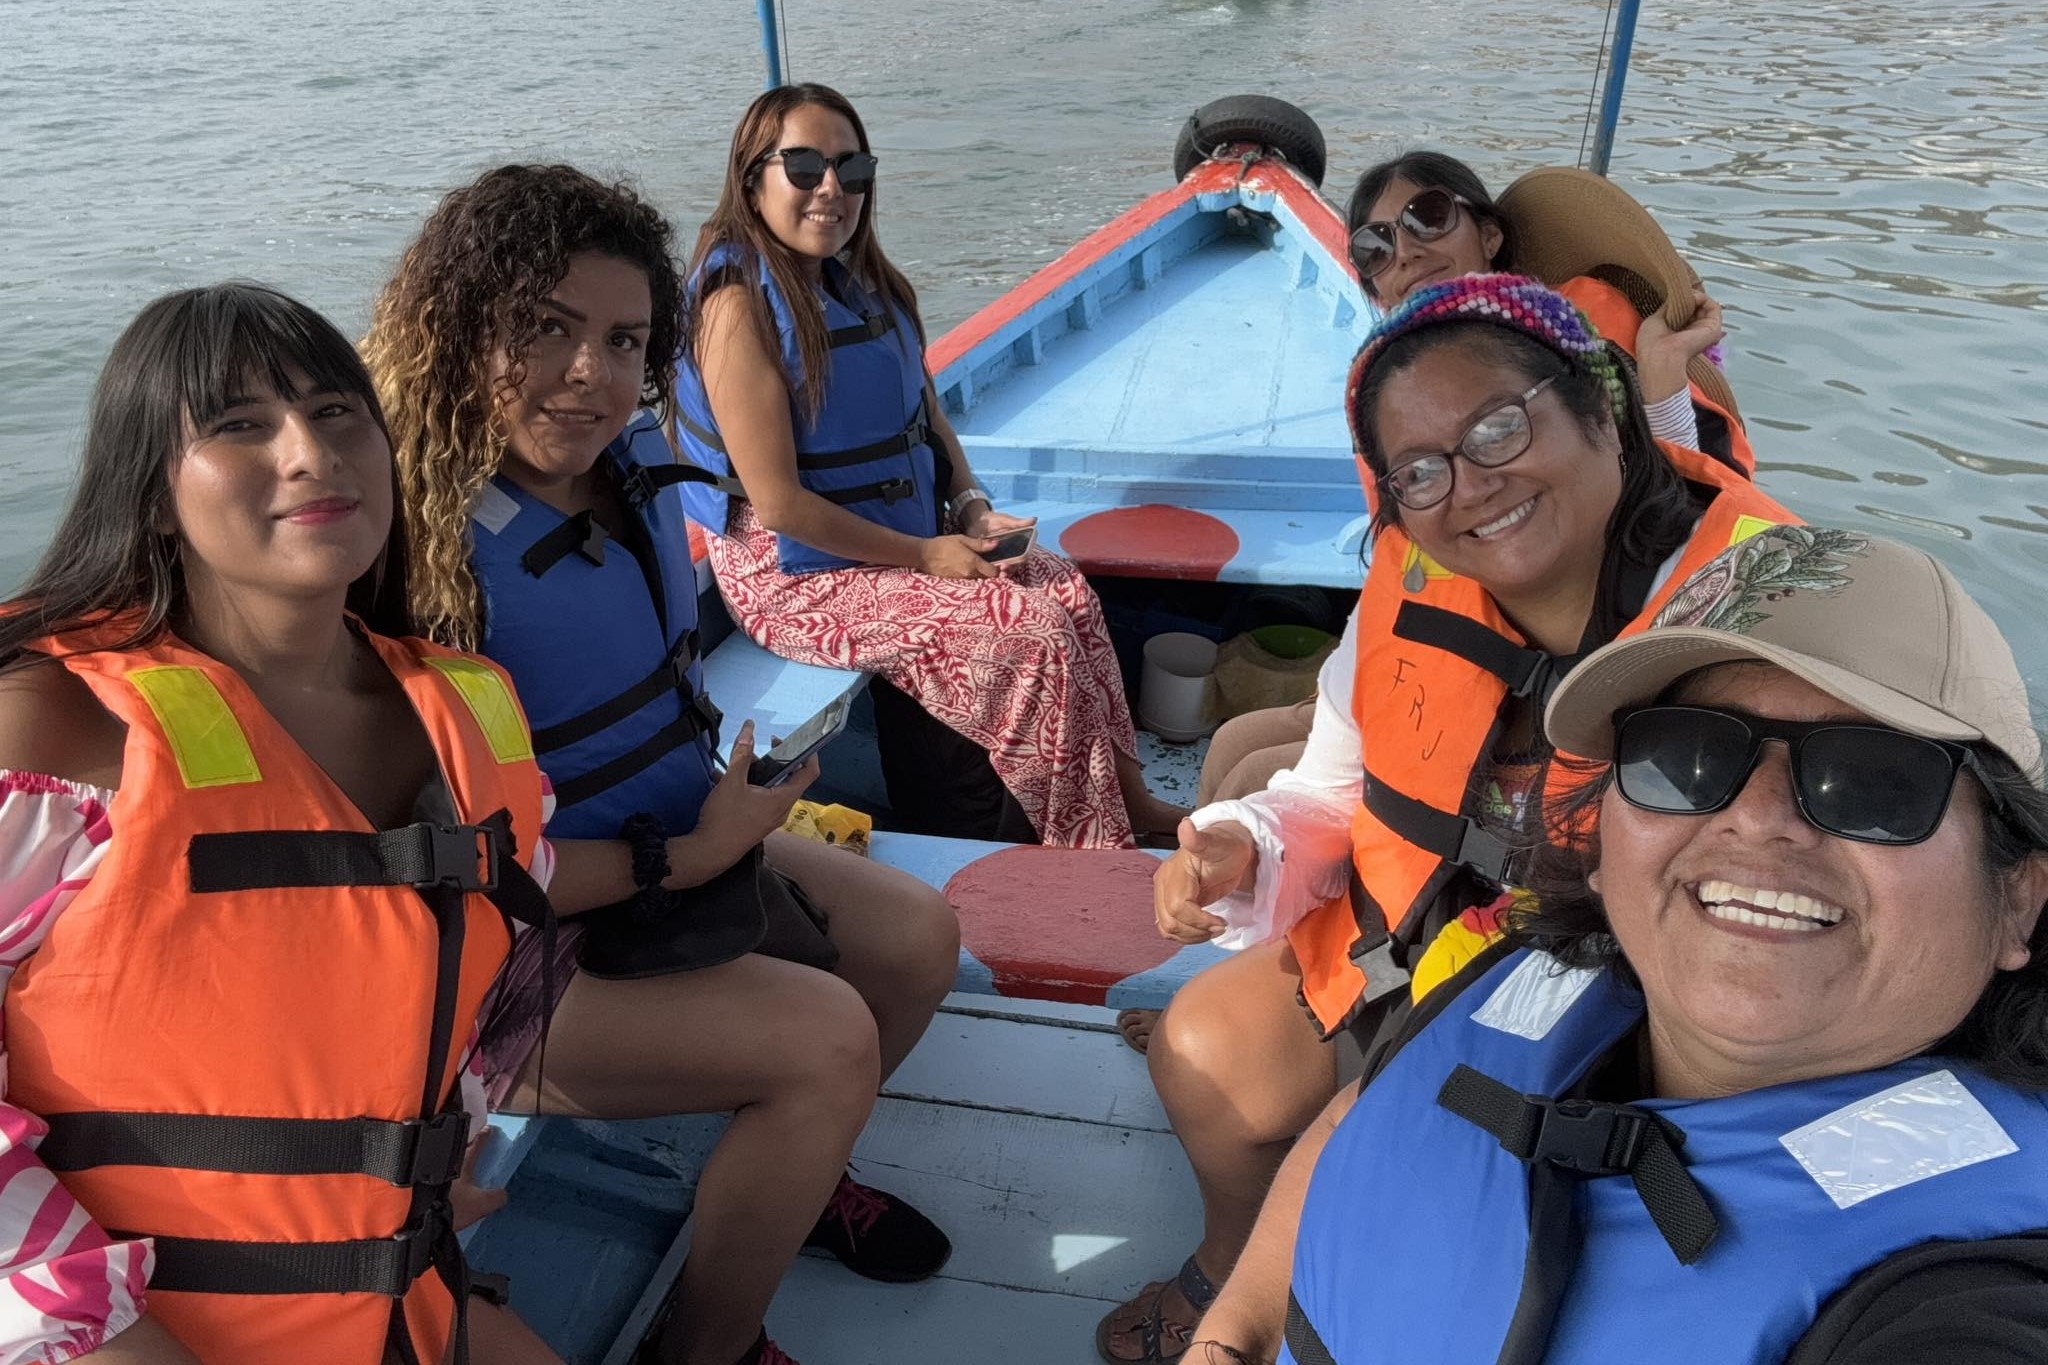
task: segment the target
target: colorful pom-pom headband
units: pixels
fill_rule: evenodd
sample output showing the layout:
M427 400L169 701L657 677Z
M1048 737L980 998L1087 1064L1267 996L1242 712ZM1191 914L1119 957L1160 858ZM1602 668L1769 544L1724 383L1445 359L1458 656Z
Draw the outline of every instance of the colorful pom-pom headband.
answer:
M1402 336L1440 324L1457 321L1486 322L1520 332L1561 355L1599 380L1606 392L1618 427L1627 423L1628 386L1621 369L1588 319L1568 300L1535 279L1509 274L1486 274L1461 277L1425 287L1407 298L1372 330L1352 364L1346 392L1346 408L1355 448L1362 452L1370 447L1361 425L1358 401L1363 378L1391 344Z

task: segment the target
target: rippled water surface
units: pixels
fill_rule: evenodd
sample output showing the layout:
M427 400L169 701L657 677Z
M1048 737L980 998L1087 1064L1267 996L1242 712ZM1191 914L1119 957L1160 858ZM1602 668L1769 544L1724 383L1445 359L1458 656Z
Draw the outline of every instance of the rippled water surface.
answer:
M0 585L18 582L41 550L69 481L92 375L119 328L153 294L230 275L255 276L304 296L359 332L372 295L438 195L492 164L512 158L557 158L632 177L690 233L711 204L729 127L761 79L750 0L365 3L295 0L6 0L10 53L0 77ZM1774 493L1808 515L1902 535L1940 553L2000 617L2034 676L2048 682L2048 644L2037 629L2048 567L2048 13L2031 1L1646 2L1613 172L1653 208L1728 308L1729 365ZM786 0L792 75L837 84L859 103L885 161L878 223L938 329L957 321L1143 195L1168 185L1172 138L1190 108L1227 92L1274 92L1308 108L1329 136L1333 196L1372 159L1421 144L1466 155L1497 190L1522 169L1576 158L1605 5L1594 0L1130 0L1085 4L1062 0Z

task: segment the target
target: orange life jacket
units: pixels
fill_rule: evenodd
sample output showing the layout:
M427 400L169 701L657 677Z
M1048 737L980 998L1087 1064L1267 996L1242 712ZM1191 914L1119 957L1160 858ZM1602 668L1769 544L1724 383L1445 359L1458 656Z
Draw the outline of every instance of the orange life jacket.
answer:
M1557 286L1557 292L1574 304L1586 316L1601 337L1621 345L1631 357L1636 356L1641 317L1621 289L1588 276L1578 276ZM1756 459L1741 418L1705 393L1697 383L1688 383L1698 425L1700 446L1706 453L1731 464L1746 476L1754 478Z
M148 1311L205 1361L242 1365L377 1365L387 1355L437 1365L461 1333L454 1305L466 1281L445 1195L465 1153L465 1119L453 1099L464 1046L512 941L508 917L547 926L551 911L527 870L540 835L542 788L522 711L496 665L419 641L365 636L401 685L435 750L442 778L421 803L440 818L380 834L265 710L236 672L174 638L116 653L92 633L43 643L127 728L108 858L13 978L4 1000L9 1099L51 1124L39 1153L91 1216L114 1235L156 1238Z
M1502 884L1510 850L1478 821L1474 771L1492 755L1511 697L1541 702L1561 675L1554 657L1529 646L1478 582L1448 573L1423 554L1396 526L1378 536L1359 604L1353 703L1365 770L1363 799L1352 820L1354 878L1349 893L1315 908L1288 935L1301 969L1303 998L1327 1035L1346 1025L1360 1006L1410 982L1408 959L1434 935L1430 912L1436 905L1462 866ZM1666 443L1661 447L1686 480L1714 491L1673 572L1621 634L1645 630L1685 578L1733 543L1797 518L1723 463L1695 451Z

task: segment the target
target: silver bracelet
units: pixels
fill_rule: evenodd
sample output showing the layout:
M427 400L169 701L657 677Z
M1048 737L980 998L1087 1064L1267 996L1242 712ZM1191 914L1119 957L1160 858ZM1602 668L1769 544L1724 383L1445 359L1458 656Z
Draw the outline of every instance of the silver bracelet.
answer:
M971 503L978 500L993 506L992 500L986 491L976 486L970 486L949 500L947 507L948 514L956 523L960 521L963 510Z

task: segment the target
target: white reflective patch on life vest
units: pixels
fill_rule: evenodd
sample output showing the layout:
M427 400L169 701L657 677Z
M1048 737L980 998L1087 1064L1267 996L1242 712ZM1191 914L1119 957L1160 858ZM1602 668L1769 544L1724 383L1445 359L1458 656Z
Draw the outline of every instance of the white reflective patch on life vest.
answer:
M1780 1138L1783 1145L1841 1210L1870 1198L1942 1174L2017 1152L2018 1148L1996 1119L1951 1071L1942 1070L1890 1088L1838 1110Z
M1471 1018L1478 1024L1534 1041L1543 1039L1601 974L1597 969L1567 969L1547 954L1535 953L1524 959Z
M501 489L488 482L483 488L473 514L473 520L494 535L501 534L520 511L519 503Z

